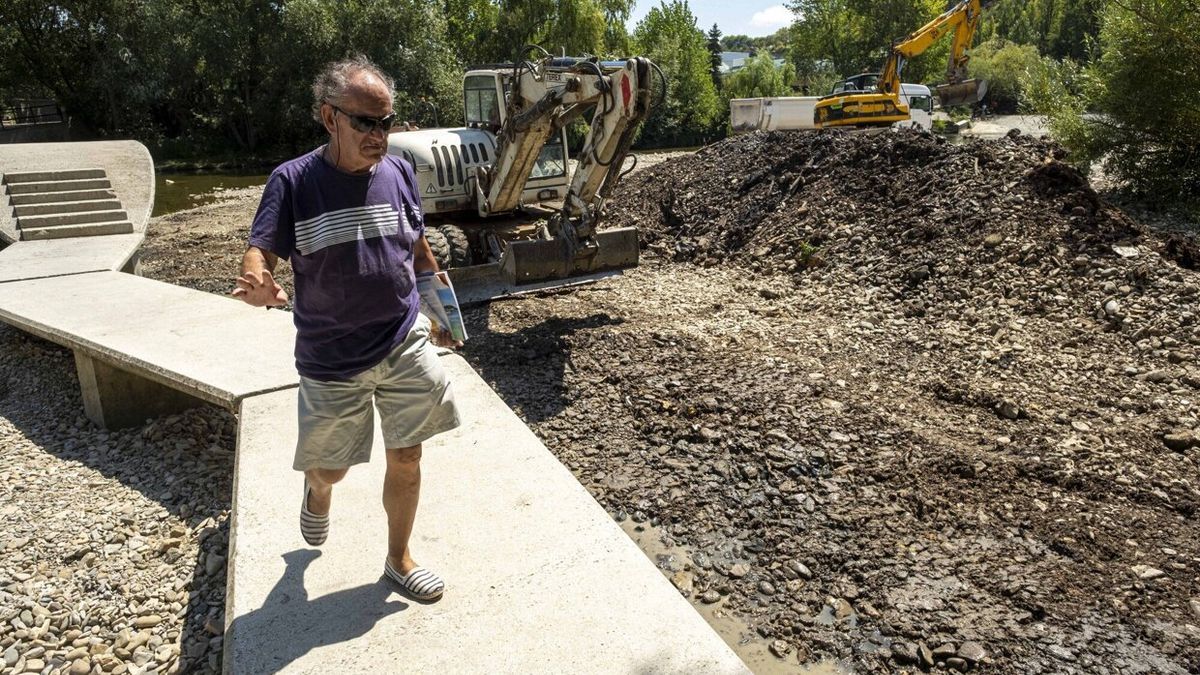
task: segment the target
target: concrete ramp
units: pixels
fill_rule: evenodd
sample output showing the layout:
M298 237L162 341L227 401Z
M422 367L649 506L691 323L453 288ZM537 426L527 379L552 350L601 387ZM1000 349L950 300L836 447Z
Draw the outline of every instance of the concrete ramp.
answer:
M226 668L233 673L496 673L746 673L748 669L569 472L459 356L442 356L466 419L461 428L425 444L421 504L412 542L416 559L446 577L447 591L441 600L427 605L410 600L381 576L386 550L385 515L380 501L385 457L378 434L371 464L356 466L334 490L330 539L318 550L306 547L297 528L303 478L290 469L296 436L296 391L290 390L244 399L241 407L227 604Z

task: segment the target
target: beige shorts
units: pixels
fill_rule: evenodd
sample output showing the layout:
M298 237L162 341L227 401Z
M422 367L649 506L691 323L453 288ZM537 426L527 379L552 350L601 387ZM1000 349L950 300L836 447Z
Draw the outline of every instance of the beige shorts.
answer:
M417 320L403 344L399 345L377 365L347 381L323 381L301 377L299 389L299 434L293 468L299 471L315 468L338 469L369 461L374 437L374 408L378 408L386 448L411 447L459 425L459 417L452 390L435 348L429 341L430 322L423 314Z

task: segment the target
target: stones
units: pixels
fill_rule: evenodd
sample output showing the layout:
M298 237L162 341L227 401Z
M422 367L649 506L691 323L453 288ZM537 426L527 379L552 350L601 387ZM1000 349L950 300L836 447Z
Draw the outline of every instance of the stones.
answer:
M1196 620L1200 621L1200 598L1193 598L1189 600L1189 607L1193 616Z
M141 629L147 628L151 628L158 625L163 621L162 617L156 614L152 614L148 615L142 616L136 618L133 623L134 627Z
M917 646L911 643L905 642L896 642L891 645L892 658L900 665L908 665L918 663L919 657Z
M0 506L4 525L0 534L0 607L0 670L5 672L102 673L129 672L135 652L145 650L145 670L165 675L179 659L158 660L162 644L176 642L187 617L170 609L177 587L196 591L194 603L224 606L224 579L211 583L193 572L202 546L187 538L188 522L156 497L169 492L209 519L218 535L205 545L223 551L236 418L216 408L199 408L145 425L112 432L96 428L81 415L70 352L26 338L0 326L0 377L15 395L0 402L0 492L17 495ZM10 607L17 611L11 618L24 627L18 630L5 614ZM158 544L177 532L170 547ZM191 600L183 591L183 605Z
M924 641L919 641L917 645L917 653L919 664L926 668L932 668L936 663L933 653Z
M744 577L749 573L749 568L744 564L740 563L736 563L730 567L728 571L728 576L736 579Z
M1008 399L1002 399L996 406L996 411L1001 417L1012 420L1018 419L1021 414L1021 409L1019 405L1013 401Z
M777 639L770 642L769 649L772 654L781 659L787 656L792 651L792 647L787 641Z
M806 565L799 561L795 560L789 560L787 563L788 567L796 573L800 577L807 580L812 579L814 575L812 572Z
M720 593L713 589L709 589L700 594L700 600L706 604L712 604L720 601L721 597Z
M974 641L965 641L959 648L957 652L957 656L972 664L978 663L982 661L986 658L987 654L982 645Z
M768 596L774 595L776 591L774 585L769 582L764 580L760 582L757 587L759 593Z
M694 589L694 576L692 572L682 570L674 573L671 577L672 584L686 597L690 596Z
M956 656L957 652L956 646L952 643L945 643L932 650L933 658L937 661L943 661L948 658Z
M1147 581L1157 579L1167 575L1165 572L1157 568L1142 564L1131 566L1132 571L1140 580Z
M1200 435L1190 430L1181 430L1163 435L1163 442L1166 447L1177 452L1182 452L1194 447L1200 447Z

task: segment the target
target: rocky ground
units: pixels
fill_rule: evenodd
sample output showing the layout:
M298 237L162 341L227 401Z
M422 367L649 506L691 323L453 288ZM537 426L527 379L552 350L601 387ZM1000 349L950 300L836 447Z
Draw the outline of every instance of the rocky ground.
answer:
M636 271L574 292L542 294L471 309L466 357L617 519L665 538L660 567L697 604L737 615L749 629L741 639L769 647L781 670L828 658L860 672L948 669L982 672L1179 673L1200 671L1200 540L1195 511L1200 498L1200 423L1197 419L1200 275L1193 270L1194 240L1149 230L1098 198L1052 146L1021 137L955 147L914 135L751 134L643 169L626 179L611 220L641 227L647 259ZM102 645L150 608L163 622L147 631L205 664L223 585L202 564L222 553L232 421L214 411L200 411L141 430L105 437L78 418L68 355L10 331L0 338L40 357L0 361L0 441L12 443L0 489L46 495L5 501L5 526L4 591L36 619L38 603L58 622L97 597L56 579L83 577L73 544L32 561L19 533L62 509L63 482L108 491L82 517L102 521L115 504L134 504L123 548L111 553L117 579L143 578L149 596L173 588L176 595L129 603L133 590L122 590L94 634ZM154 220L144 253L146 275L223 294L241 253L257 196L249 190L212 205ZM190 441L189 464L171 464L175 480L147 489L112 464L143 452L169 456ZM86 630L30 656L29 622L18 615L26 634L5 618L0 645L28 662L84 639ZM171 539L181 539L173 562L146 555ZM80 539L75 522L62 521L62 542ZM45 473L15 474L17 464L45 467Z
M0 325L0 534L0 672L25 673L219 673L223 625L226 544L236 422L230 413L202 407L120 432L105 432L83 417L71 352Z

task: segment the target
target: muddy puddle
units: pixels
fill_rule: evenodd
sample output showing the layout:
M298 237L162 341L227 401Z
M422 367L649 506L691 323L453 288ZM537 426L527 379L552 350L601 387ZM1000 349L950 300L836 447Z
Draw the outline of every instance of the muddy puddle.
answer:
M829 659L806 663L797 663L794 654L788 654L786 658L778 658L769 650L769 641L762 638L744 621L724 608L724 599L711 605L689 599L695 609L756 675L848 675L854 672L851 668ZM646 523L637 523L627 518L620 523L622 528L669 580L674 571L696 569L687 547L664 545L661 530ZM827 608L829 624L833 624L832 609Z

